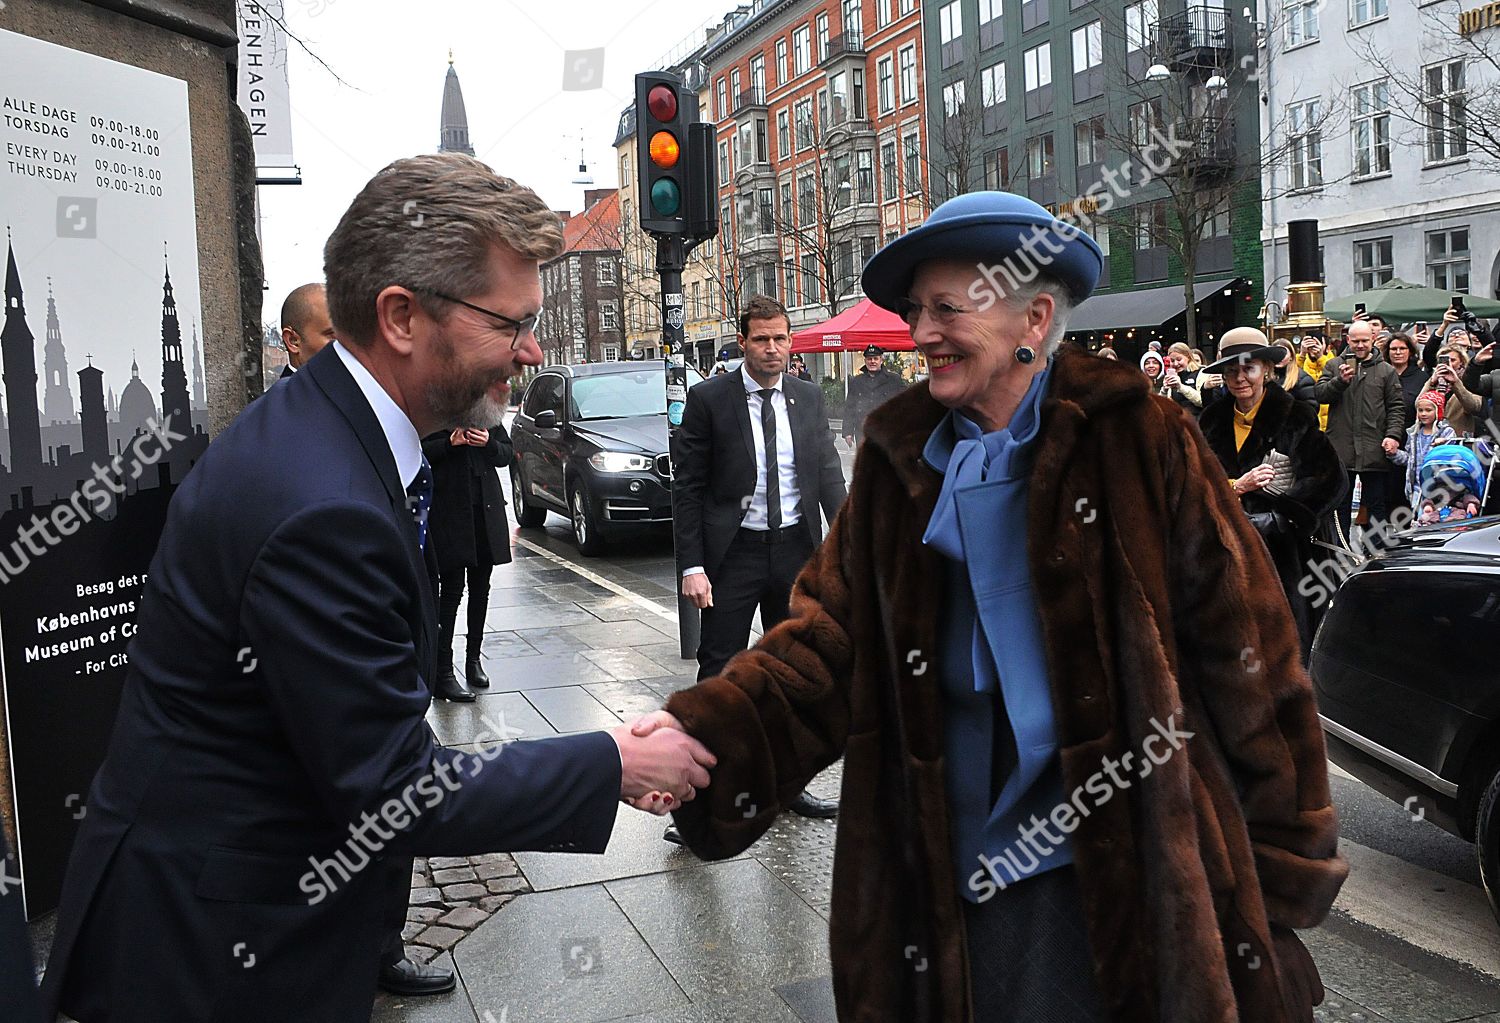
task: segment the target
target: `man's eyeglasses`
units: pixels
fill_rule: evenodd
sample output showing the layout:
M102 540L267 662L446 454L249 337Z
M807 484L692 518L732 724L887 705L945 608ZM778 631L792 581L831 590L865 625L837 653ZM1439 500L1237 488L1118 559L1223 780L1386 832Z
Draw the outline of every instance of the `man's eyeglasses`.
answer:
M454 303L502 322L503 326L496 328L502 331L508 330L512 332L511 351L518 350L524 337L533 333L538 319L537 315L532 315L519 320L430 288L412 288L439 299Z
M961 315L973 312L977 310L961 308L946 302L938 302L930 306L917 303L909 299L898 300L896 312L911 330L916 328L923 310L942 326L948 326L954 323Z

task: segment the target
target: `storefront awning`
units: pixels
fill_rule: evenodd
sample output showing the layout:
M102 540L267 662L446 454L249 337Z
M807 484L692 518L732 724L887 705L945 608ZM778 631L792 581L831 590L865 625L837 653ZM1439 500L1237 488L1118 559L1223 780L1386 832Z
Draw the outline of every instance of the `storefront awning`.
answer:
M1185 312L1184 289L1180 283L1169 286L1090 297L1076 309L1068 324L1068 333L1087 331L1156 327ZM1215 293L1231 285L1236 278L1194 282L1194 302L1196 306Z

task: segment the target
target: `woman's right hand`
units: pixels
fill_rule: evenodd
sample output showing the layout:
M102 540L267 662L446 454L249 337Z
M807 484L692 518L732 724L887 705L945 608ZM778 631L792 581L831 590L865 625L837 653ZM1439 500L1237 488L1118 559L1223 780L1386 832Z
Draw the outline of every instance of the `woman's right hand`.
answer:
M1261 465L1254 468L1235 481L1234 488L1236 492L1241 495L1263 489L1274 477L1274 469L1268 465Z
M450 435L450 445L455 446L464 446L470 443L464 427L458 427L453 430Z

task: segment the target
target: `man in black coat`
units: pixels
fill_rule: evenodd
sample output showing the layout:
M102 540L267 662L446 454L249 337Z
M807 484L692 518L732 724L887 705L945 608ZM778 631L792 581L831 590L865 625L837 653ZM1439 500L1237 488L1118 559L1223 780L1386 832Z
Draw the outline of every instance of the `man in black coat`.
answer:
M412 855L464 855L496 850L603 851L619 800L660 812L708 783L712 756L681 733L648 747L627 728L459 752L439 746L425 720L436 653L432 547L426 537L432 485L418 437L463 423L498 421L512 375L543 360L531 330L542 301L538 265L562 249L558 220L536 194L468 157L449 153L397 161L366 184L324 249L330 304L340 340L244 411L211 445L175 493L139 606L126 681L111 743L92 787L66 875L43 995L48 1020L57 1009L85 1023L258 1023L269 1020L365 1023L370 1015L393 892L408 883Z
M465 678L470 687L485 688L491 685L482 663L482 643L492 567L512 561L504 496L496 470L511 464L515 449L502 422L489 427L461 426L425 437L421 446L433 469L435 492L430 524L437 548L439 575L439 659L435 696L468 703L476 698L455 679L451 654L458 609L463 597L467 575L469 597L466 636Z
M755 296L741 309L739 342L746 353L740 369L702 382L689 391L682 424L674 439L673 520L684 595L702 610L698 679L718 674L733 655L746 648L757 607L765 633L787 618L791 584L823 537L821 513L831 521L847 495L840 462L829 431L821 388L785 373L790 345L790 322L784 307L771 297ZM837 804L801 794L791 809L809 816L833 816Z
M843 434L850 447L856 447L863 434L864 420L874 409L904 390L906 385L898 375L885 368L884 349L871 343L864 351L865 367L850 377L847 387L845 417L843 423Z

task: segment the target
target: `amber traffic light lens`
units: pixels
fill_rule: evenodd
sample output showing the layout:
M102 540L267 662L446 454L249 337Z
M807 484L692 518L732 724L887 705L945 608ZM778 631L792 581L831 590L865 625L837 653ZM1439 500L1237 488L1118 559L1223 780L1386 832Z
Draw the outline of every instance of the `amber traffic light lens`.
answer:
M652 137L649 150L652 162L659 168L672 168L677 164L680 154L680 145L676 137L670 131L660 130Z

